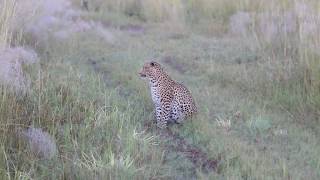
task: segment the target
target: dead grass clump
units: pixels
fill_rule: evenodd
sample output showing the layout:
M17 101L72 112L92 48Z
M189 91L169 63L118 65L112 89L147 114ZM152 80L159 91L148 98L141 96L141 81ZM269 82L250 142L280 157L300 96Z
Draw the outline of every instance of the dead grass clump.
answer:
M17 91L21 91L23 92L27 91L30 85L30 81L23 70L23 64L31 64L36 62L39 60L37 55L33 50L27 49L21 47L17 47L15 48L7 48L1 51L0 52L0 80L1 84L8 86L12 88Z
M249 34L249 27L252 22L252 18L250 14L247 12L243 12L241 11L236 13L230 17L230 33L237 35L244 36L242 37L247 37Z
M40 128L28 128L28 129L21 132L21 134L27 140L28 144L28 148L29 148L31 153L40 158L48 159L52 159L57 153L57 149L56 144L54 139L51 135L46 132L45 132Z
M32 41L39 42L46 42L52 37L56 39L63 40L77 33L86 32L94 32L94 34L102 38L108 42L113 43L114 39L112 33L103 27L100 23L92 22L93 21L87 22L81 18L82 14L80 10L75 9L72 5L70 1L66 0L42 0L38 1L34 0L23 1L17 0L15 11L11 14L12 18L8 26L7 27L9 32L15 34L23 32L23 35L31 35Z

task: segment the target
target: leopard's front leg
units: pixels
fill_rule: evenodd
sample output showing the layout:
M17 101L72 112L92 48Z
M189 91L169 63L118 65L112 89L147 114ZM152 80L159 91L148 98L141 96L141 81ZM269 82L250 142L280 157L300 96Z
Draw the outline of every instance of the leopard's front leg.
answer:
M156 124L159 119L160 121L161 116L161 106L159 105L155 105L154 114L155 120L154 120Z
M170 111L171 113L170 103L162 103L161 106L158 107L158 111L156 108L157 114L157 126L160 128L166 128L167 126L167 124L170 119Z

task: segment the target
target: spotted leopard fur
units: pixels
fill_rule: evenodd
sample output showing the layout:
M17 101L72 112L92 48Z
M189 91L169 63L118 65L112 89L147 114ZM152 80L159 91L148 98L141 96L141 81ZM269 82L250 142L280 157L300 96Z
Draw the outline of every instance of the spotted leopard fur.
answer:
M197 108L189 90L181 84L174 81L170 77L163 69L159 63L155 62L149 62L144 64L141 72L139 73L141 77L145 77L149 79L149 83L151 92L152 99L155 107L157 126L160 128L165 128L168 122L173 122L180 123L187 117L192 115L197 112Z

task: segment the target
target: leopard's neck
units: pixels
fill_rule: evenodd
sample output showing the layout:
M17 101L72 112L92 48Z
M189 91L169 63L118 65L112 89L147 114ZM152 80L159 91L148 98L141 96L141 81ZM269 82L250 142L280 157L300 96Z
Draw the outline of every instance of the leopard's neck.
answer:
M150 87L155 88L161 88L162 86L166 86L174 83L174 82L170 77L170 76L165 73L164 72L161 76L153 77L149 77L149 81Z

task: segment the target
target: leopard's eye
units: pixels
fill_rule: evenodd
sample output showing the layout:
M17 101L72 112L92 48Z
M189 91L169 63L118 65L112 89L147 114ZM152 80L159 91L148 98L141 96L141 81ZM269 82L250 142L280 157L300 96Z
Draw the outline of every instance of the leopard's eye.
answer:
M151 66L155 66L155 63L153 62L150 63Z

